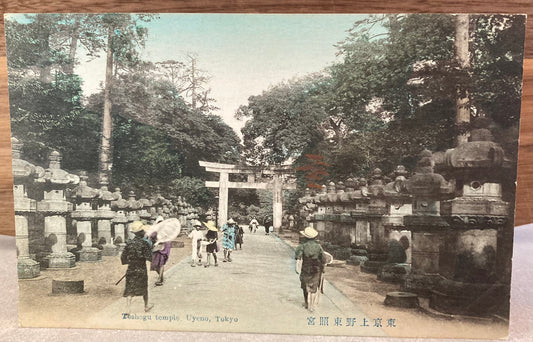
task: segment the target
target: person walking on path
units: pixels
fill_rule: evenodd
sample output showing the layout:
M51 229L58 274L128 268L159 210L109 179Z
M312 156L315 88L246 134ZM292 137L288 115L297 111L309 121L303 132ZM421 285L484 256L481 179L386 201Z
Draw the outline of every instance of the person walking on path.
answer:
M256 218L254 216L253 219L250 221L249 226L250 232L253 233L251 232L255 233L257 229L259 224Z
M237 249L237 245L239 245L239 249L243 250L242 249L243 240L244 232L243 228L239 225L236 225L235 228L235 249Z
M215 225L214 221L209 221L204 224L208 229L205 239L207 241L206 250L206 262L204 267L210 267L210 258L212 254L214 261L214 266L218 266L217 257L216 253L218 250L217 242L218 238L218 230Z
M313 312L318 302L319 293L322 289L322 276L324 271L324 267L326 262L324 252L321 246L316 239L318 233L313 227L308 227L304 230L299 232L301 233L305 239L297 248L295 252L295 260L303 259L302 260L300 275L301 288L302 288L305 302L304 307L310 311Z
M224 253L224 257L223 262L231 262L232 260L230 256L235 247L236 223L231 217L222 227L221 230L223 232L223 236L222 245Z
M121 255L121 261L123 265L127 264L128 266L125 277L126 283L123 296L127 299L127 314L130 314L131 303L134 296L142 296L144 301L144 309L146 313L153 308L153 304L149 304L148 299L148 279L146 261L152 261L152 255L150 247L144 237L144 224L140 221L134 221L131 226L130 230L134 234L134 238L128 241Z
M270 229L270 228L273 224L273 222L271 218L266 218L264 221L265 231L265 235L269 235Z
M169 241L157 244L158 237L157 232L153 232L150 236L151 241L153 246L152 251L152 260L150 270L158 272L159 277L155 284L157 286L163 285L164 277L164 266L168 260L171 249L171 242ZM160 215L154 222L154 226L164 220Z
M203 232L199 229L202 227L201 221L195 220L193 223L194 230L187 236L192 239L192 253L191 257L192 261L191 263L191 267L195 267L197 263L199 266L202 264L201 260L202 256L201 251L202 245L202 241L204 238Z

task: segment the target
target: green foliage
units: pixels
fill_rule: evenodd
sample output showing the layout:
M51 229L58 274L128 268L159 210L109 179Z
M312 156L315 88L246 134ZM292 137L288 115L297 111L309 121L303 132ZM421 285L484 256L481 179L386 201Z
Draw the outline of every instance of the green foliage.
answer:
M9 92L12 134L25 143L24 152L26 158L40 165L46 165L48 154L53 150L57 150L63 154L63 167L70 169L84 169L89 171L94 170L98 143L99 120L97 116L86 111L80 103L81 97L80 78L75 75L67 75L57 72L53 83L44 83L35 78L29 78L9 77Z
M181 176L181 166L180 155L168 136L161 131L153 127L141 124L130 119L125 119L117 115L114 118L113 140L114 144L114 164L113 166L114 184L119 185L125 189L130 188L134 185L139 186L153 186L160 185L167 186L171 184L173 180Z
M186 177L177 178L173 180L170 189L173 193L178 194L188 203L195 207L199 206L203 208L215 207L217 204L215 196L213 191L205 187L205 181L199 178L184 176Z
M498 124L506 128L518 125L521 105L523 49L525 30L525 16L497 15L475 15L471 19L475 28L475 34L472 45L473 54L472 61L472 86L473 90L471 98L473 104Z
M297 158L309 148L320 141L322 137L319 125L327 116L324 103L329 86L329 77L322 74L314 74L305 78L280 84L259 95L250 97L247 106L241 106L235 116L250 119L242 130L244 142L244 157L248 163L256 165L279 164L291 158Z
M150 63L141 63L135 68L131 68L129 73L118 75L114 81L111 96L113 104L113 116L118 115L159 129L169 137L176 149L180 151L182 166L182 174L186 176L198 176L204 173L203 169L199 167L198 160L233 163L239 159L239 140L234 131L217 116L195 111L188 107L178 93L174 85L165 80L154 77L152 73L153 67ZM103 107L103 92L90 97L90 107L95 111L101 111Z

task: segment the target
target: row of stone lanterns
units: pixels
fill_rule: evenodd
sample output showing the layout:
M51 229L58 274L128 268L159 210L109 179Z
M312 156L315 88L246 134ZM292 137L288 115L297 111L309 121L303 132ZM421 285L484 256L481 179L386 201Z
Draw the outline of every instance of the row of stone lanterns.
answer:
M61 154L54 150L49 156L49 164L47 169L32 164L22 159L21 153L23 145L16 138L12 138L15 213L15 221L18 257L18 274L20 279L35 278L40 274L40 268L69 268L74 266L77 255L80 261L96 261L101 259L102 255L116 256L128 238L127 233L129 226L133 221L142 219L149 223L154 221L157 216L168 217L179 217L186 228L190 221L199 217L199 209L193 207L178 197L176 204L163 197L159 190L150 199L144 198L137 200L134 192L130 191L126 200L122 198L122 193L118 187L111 193L105 185L96 190L87 184L88 174L82 171L79 176L61 169ZM77 247L73 249L76 256L67 250L67 224L72 221L75 228ZM94 248L95 238L99 248Z
M458 147L434 154L427 150L422 151L415 172L409 179L407 170L402 166L398 166L394 173L394 180L385 184L381 171L377 168L370 177L370 185L366 185L366 179L349 179L344 183L331 183L318 194L313 196L308 190L300 202L302 206L301 215L318 230L321 240L341 245L355 244L368 250L368 261L362 263L362 270L376 272L383 269L385 248L391 239L403 236L408 237L411 255L406 260L411 263L412 272L402 277L404 289L430 297L430 306L438 310L452 314L464 314L483 315L506 307L509 292L512 245L512 202L514 190L514 177L509 177L512 164L505 156L502 147L493 141L487 120L479 118L473 124L470 141L462 143Z

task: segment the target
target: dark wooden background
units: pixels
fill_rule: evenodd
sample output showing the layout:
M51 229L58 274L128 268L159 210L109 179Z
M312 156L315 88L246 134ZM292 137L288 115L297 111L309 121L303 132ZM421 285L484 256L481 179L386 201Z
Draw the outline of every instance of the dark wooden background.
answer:
M155 1L123 0L71 0L67 1L51 0L0 0L0 23L0 234L15 235L12 188L10 133L9 112L7 89L7 73L3 19L3 13L68 12L179 12L258 13L386 13L391 12L412 13L526 13L530 19L527 24L524 79L520 141L515 225L533 223L533 41L533 0L502 0L498 1L474 0L467 1L451 0L392 0L387 1L321 0L187 0L180 1L164 0Z

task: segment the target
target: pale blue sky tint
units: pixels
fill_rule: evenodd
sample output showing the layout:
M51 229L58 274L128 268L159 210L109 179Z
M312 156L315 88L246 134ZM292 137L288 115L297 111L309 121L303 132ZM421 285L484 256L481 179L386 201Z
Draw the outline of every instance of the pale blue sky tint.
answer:
M259 94L270 86L292 78L319 71L333 62L337 51L333 45L347 37L346 31L353 26L354 22L361 19L363 15L271 15L249 14L162 14L158 20L148 24L149 34L144 57L155 62L170 59L181 59L186 52L195 52L198 56L198 66L213 76L210 82L212 94L221 110L217 113L238 132L244 123L236 121L233 116L239 105L246 104L249 96Z
M248 96L260 94L269 87L282 81L320 71L335 61L337 49L333 45L344 39L355 21L362 19L365 15L337 14L333 15L321 14L304 14L300 15L278 14L160 14L158 19L146 24L148 28L148 36L143 58L155 62L171 59L183 60L186 53L191 52L198 56L198 67L212 75L209 86L212 90L211 94L220 110L215 112L240 134L240 128L245 124L234 119L233 115L240 105L247 104ZM83 62L76 69L84 81L84 93L87 95L98 90L105 74L105 61L103 57L89 63ZM16 19L20 20L22 15L15 15Z

